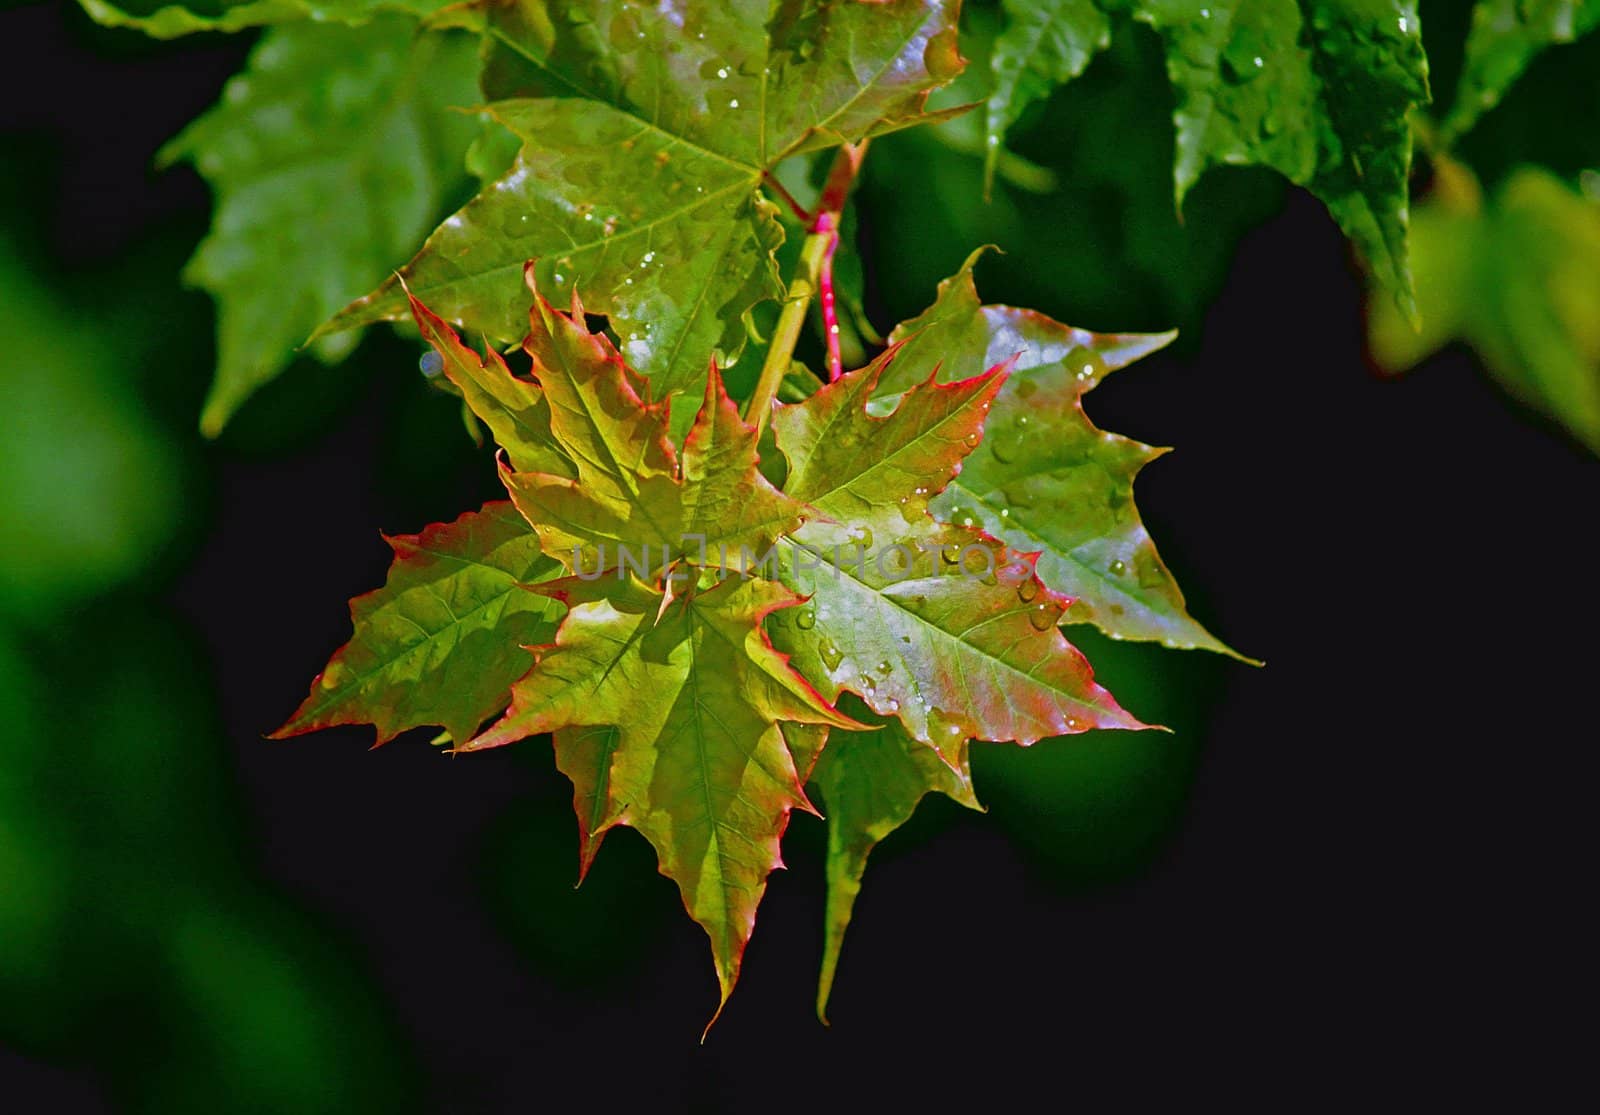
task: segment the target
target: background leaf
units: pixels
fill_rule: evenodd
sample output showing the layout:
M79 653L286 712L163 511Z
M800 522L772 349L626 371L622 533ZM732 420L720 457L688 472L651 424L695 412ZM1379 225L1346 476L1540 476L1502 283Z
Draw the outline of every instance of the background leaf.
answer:
M1469 171L1446 161L1436 168L1436 195L1419 208L1414 236L1424 328L1419 334L1377 302L1369 307L1369 339L1374 360L1388 372L1405 371L1454 339L1469 343L1493 377L1514 396L1556 418L1595 452L1600 452L1600 204L1544 171L1528 167L1512 175L1486 203L1480 201Z
M162 151L162 160L191 159L217 192L212 230L185 271L186 280L209 291L218 300L217 376L201 417L202 430L214 437L251 392L283 370L296 350L327 315L403 261L467 180L463 159L479 125L449 107L475 104L476 51L469 36L451 33L420 33L413 19L387 15L355 29L304 22L270 30L252 53L247 69L228 83L222 100ZM313 350L329 362L345 355L357 340L351 335L322 341Z
M1179 205L1204 170L1213 165L1267 165L1318 195L1407 313L1412 295L1404 241L1412 138L1405 117L1411 108L1429 101L1426 59L1414 0L1367 0L1354 4L1317 0L1134 0L1119 9L1154 28L1165 44L1168 74L1177 98L1173 119L1177 137L1174 183ZM1044 76L1067 81L1082 71L1087 55L1107 41L1107 16L1099 6L1087 3L1052 4L1046 27L1038 10L1014 21L995 43L995 86L989 102L990 146L998 145L1007 122L1019 116L1023 104L1049 90Z
M355 25L365 24L381 13L399 11L423 16L453 4L456 0L196 0L178 5L158 0L79 0L86 13L105 26L135 28L155 38L172 38L203 31L231 32L257 26L307 20Z
M1600 3L1595 0L1480 0L1474 7L1463 69L1452 106L1442 125L1447 136L1458 136L1470 130L1480 116L1496 105L1538 52L1550 46L1572 42L1600 25Z

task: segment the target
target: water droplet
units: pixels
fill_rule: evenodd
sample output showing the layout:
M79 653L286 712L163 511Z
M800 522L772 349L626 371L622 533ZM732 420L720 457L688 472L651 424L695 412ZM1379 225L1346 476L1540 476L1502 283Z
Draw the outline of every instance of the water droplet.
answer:
M1040 601L1029 611L1029 620L1031 625L1036 631L1045 632L1056 626L1060 619L1061 611L1053 601Z
M733 109L737 109L740 103L738 99L734 98L729 100L729 107Z
M971 735L971 731L960 717L934 706L928 713L928 732L935 747L949 746Z
M830 672L837 671L844 658L843 652L830 640L825 638L818 644L818 652Z
M996 432L990 439L990 449L994 457L1002 463L1011 463L1020 455L1023 444L1024 430L1020 423Z
M981 432L974 431L966 435L963 439L965 446L969 449L974 449L981 443Z
M613 214L605 219L602 229L603 235L608 237L614 234L619 224L619 218Z
M907 496L899 498L898 509L903 519L909 524L915 524L921 521L926 514L927 502L924 498Z
M1119 559L1113 559L1108 566L1108 572L1114 576L1120 576L1126 573L1127 569L1126 563Z
M892 664L887 660L882 660L878 666L878 673L886 676L892 672Z
M1030 603L1038 596L1040 589L1039 581L1030 577L1019 585L1017 591L1018 598L1025 604Z
M1078 346L1070 350L1064 359L1067 368L1079 383L1096 384L1106 373L1107 369L1100 355L1093 350L1084 346Z
M1077 732L1083 728L1082 722L1075 717L1067 717L1065 722L1068 731L1073 732Z
M1007 502L1016 507L1024 509L1031 508L1034 504L1033 494L1025 484L1019 483L1006 487L1002 493Z
M870 675L863 674L859 680L859 684L863 695L869 696L875 693L877 688L876 680Z
M1164 568L1155 554L1142 550L1135 556L1135 566L1138 583L1142 588L1150 589L1162 585L1167 580Z
M443 374L444 362L442 357L437 351L429 350L420 357L418 364L421 374L426 378L432 380Z
M726 79L729 75L730 71L725 67L719 67L716 71L717 78Z
M864 526L858 526L851 529L849 534L852 544L865 550L871 548L873 541L872 531Z
M795 622L796 627L802 630L809 630L814 628L816 619L814 607L805 607L799 611L796 617Z
M900 707L900 702L894 698L889 698L885 703L886 710L890 713L897 713Z
M973 512L965 508L957 506L948 512L948 521L955 525L967 528L975 528L978 524L978 520Z
M1248 28L1241 28L1232 38L1222 52L1221 61L1222 74L1230 82L1240 84L1253 80L1264 70L1263 47L1257 34Z

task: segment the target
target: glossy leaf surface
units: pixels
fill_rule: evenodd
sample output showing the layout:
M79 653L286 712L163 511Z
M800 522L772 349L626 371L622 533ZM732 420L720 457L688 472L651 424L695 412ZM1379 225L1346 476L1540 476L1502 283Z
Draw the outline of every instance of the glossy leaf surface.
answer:
M523 141L523 151L510 171L441 227L402 274L414 293L443 317L505 341L520 337L524 320L521 275L525 260L537 260L539 285L564 297L578 289L590 311L607 315L633 368L650 377L658 400L687 389L692 400L715 352L734 359L746 341L745 313L756 303L784 292L771 256L783 237L774 207L759 190L765 175L787 156L918 123L927 93L956 73L955 4L932 0L785 6L776 12L751 0L706 0L658 7L619 3L524 3L493 7L485 84L496 117ZM405 296L393 281L347 308L326 327L338 329L405 315Z
M777 442L790 463L786 489L822 513L789 536L778 563L787 584L812 598L791 616L774 617L776 645L793 654L795 664L830 700L849 689L881 715L898 716L913 737L934 747L949 762L970 737L1031 743L1039 738L1097 727L1142 727L1092 680L1092 670L1055 628L1067 603L1038 583L1029 557L1013 553L976 529L935 522L926 509L980 437L989 401L1004 383L1005 367L953 384L922 383L904 393L888 417L870 415L865 407L884 367L895 364L893 351L874 366L844 375L803 403L778 408L772 420Z
M1017 552L1038 553L1037 574L1050 589L1075 600L1065 618L1070 622L1091 622L1113 637L1159 641L1170 647L1234 653L1187 615L1182 594L1160 557L1140 518L1132 491L1137 471L1164 451L1097 429L1084 412L1081 398L1106 375L1166 345L1174 334L1098 334L1066 326L1038 312L981 303L972 276L976 253L957 274L941 283L935 305L893 332L902 349L885 378L889 390L937 371L941 379L961 378L1001 360L1013 360L1013 372L994 399L983 441L969 454L959 475L931 505L937 518L982 529Z

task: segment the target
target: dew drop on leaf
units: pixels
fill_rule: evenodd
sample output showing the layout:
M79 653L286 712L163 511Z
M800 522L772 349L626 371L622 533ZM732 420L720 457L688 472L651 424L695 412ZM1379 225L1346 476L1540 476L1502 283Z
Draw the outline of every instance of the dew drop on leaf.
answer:
M937 707L932 707L928 714L928 731L934 745L952 743L968 736L972 733L965 723L957 716Z
M1020 601L1025 604L1030 603L1037 597L1041 587L1036 579L1030 578L1018 585L1017 594Z
M1101 357L1093 350L1084 346L1077 346L1070 350L1064 359L1067 368L1079 383L1096 384L1106 373L1107 369Z
M1029 620L1034 629L1041 632L1047 631L1056 625L1059 621L1061 613L1059 608L1053 602L1041 601L1032 608L1029 613Z
M1114 576L1120 576L1126 573L1127 569L1126 563L1119 559L1112 560L1108 567L1108 572Z
M830 672L837 670L842 662L844 657L843 652L830 640L825 638L818 644L818 652Z
M795 619L795 626L802 630L811 630L815 625L816 617L814 607L807 607L800 610Z
M1141 587L1148 589L1157 587L1164 583L1167 578L1158 558L1154 554L1147 551L1142 551L1135 556L1135 566L1138 582Z
M418 362L420 372L426 379L433 380L443 374L444 362L442 356L436 351L430 350L422 354Z

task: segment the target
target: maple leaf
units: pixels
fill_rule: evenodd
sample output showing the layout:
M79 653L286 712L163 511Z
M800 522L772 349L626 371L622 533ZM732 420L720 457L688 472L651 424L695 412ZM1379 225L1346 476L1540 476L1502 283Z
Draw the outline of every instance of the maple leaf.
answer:
M78 0L92 19L106 26L135 28L155 38L166 39L204 31L230 32L258 26L310 20L319 23L337 23L352 26L364 25L385 12L405 12L424 17L453 4L456 0L195 0L186 4L166 3L162 0Z
M649 377L660 400L699 383L716 351L734 359L746 340L745 314L755 303L784 293L772 256L784 233L761 184L781 160L938 117L922 112L926 94L958 72L955 0L900 0L792 6L734 5L700 0L665 6L521 1L490 7L484 87L494 116L524 142L513 168L439 228L401 274L413 292L444 317L503 340L520 336L525 308L518 278L525 260L538 259L540 285L552 290L581 289L591 311L607 314L632 367ZM407 308L398 281L391 281L337 315L321 333L402 316Z
M876 418L865 406L885 369L894 365L897 349L825 386L804 403L775 407L771 425L790 466L784 492L814 507L820 514L788 535L777 568L787 584L810 597L804 608L772 617L773 642L792 655L795 667L832 701L849 689L881 715L897 715L913 737L935 748L950 764L969 738L1025 743L1095 727L1143 728L1094 682L1087 662L1056 630L1067 601L1043 586L1034 573L1032 555L1015 554L977 529L934 521L926 504L960 468L962 459L981 439L985 409L1005 381L1005 366L949 385L925 381L904 392L892 413Z
M1156 30L1165 45L1169 78L1176 94L1174 185L1179 204L1201 174L1214 165L1266 165L1319 196L1408 316L1415 313L1406 244L1411 135L1406 116L1410 108L1429 102L1427 68L1415 0L1379 0L1355 6L1332 0L1126 0L1114 4L1083 0L1006 0L1012 23L997 41L992 59L996 82L987 107L991 176L1003 134L1028 104L1075 77L1110 40L1114 17L1124 13Z
M650 386L634 377L605 334L590 332L575 294L571 312L558 312L539 294L531 264L525 274L534 299L526 345L541 389L536 421L548 421L549 438L572 467L561 473L502 468L502 478L515 503L542 538L547 551L567 562L574 572L611 570L631 555L641 575L651 575L680 559L692 564L723 563L722 554L757 553L806 514L806 506L779 492L758 470L757 431L742 421L714 365L706 378L704 401L689 431L680 456L667 435L668 407L646 402L638 393ZM502 362L480 365L480 373L502 393L519 388ZM456 335L413 298L417 321L448 344ZM469 405L485 407L481 415L488 423L498 406L470 396Z
M571 577L536 587L570 607L551 647L540 649L537 666L513 686L511 706L501 721L460 747L469 752L507 744L541 732L554 732L558 763L573 778L587 865L606 830L621 823L639 830L657 850L662 872L678 883L687 910L709 936L721 994L718 1013L734 987L768 873L782 863L778 844L793 808L812 810L779 725L786 721L851 728L865 727L832 709L771 645L761 627L763 618L800 600L770 580L731 578L671 600L633 578L605 578L590 583Z
M1442 125L1446 140L1466 133L1483 114L1495 106L1539 51L1553 45L1570 43L1600 26L1600 0L1480 0L1474 7L1462 72L1452 106Z
M1176 334L1100 334L1070 327L1035 311L981 303L971 274L982 250L971 255L958 273L941 283L933 306L895 329L890 338L900 346L877 391L891 394L932 375L948 381L972 375L1002 360L1013 360L1013 372L994 397L983 440L966 458L963 469L929 506L939 520L980 528L1015 551L1038 554L1037 575L1051 590L1074 599L1067 622L1090 622L1112 637L1155 641L1180 649L1201 648L1240 657L1186 614L1183 597L1142 523L1131 491L1139 469L1166 451L1097 429L1085 413L1080 399L1107 374L1167 345Z
M824 952L816 1002L817 1015L824 1022L844 938L870 853L889 834L908 820L923 797L937 791L972 809L982 809L974 794L965 741L951 752L952 763L945 762L927 746L909 736L898 721L873 718L869 714L860 718L878 728L869 732L831 730L808 785L820 790L828 826L826 861L827 893Z
M441 724L455 741L470 738L486 720L506 707L512 683L532 666L533 658L519 647L548 640L562 609L556 600L522 587L561 574L560 564L541 553L537 538L509 503L500 501L465 514L452 523L431 525L419 534L387 538L396 555L384 587L351 601L354 637L334 655L293 717L272 736L284 738L335 725L372 723L380 745L407 728Z
M280 373L317 323L413 253L442 208L466 181L462 161L478 125L446 106L474 103L477 60L470 37L456 34L419 34L414 19L390 15L356 28L304 23L271 29L252 52L245 71L230 81L223 100L162 149L160 161L192 160L217 193L217 208L211 231L185 270L186 281L210 291L218 305L216 377L201 414L202 431L214 437L254 390ZM312 351L329 362L348 354L355 337L324 337Z

